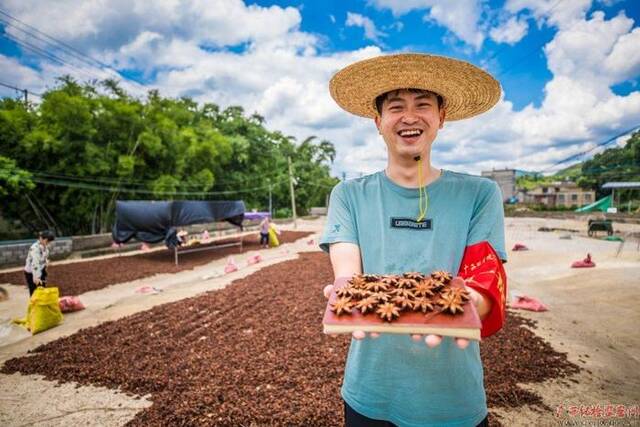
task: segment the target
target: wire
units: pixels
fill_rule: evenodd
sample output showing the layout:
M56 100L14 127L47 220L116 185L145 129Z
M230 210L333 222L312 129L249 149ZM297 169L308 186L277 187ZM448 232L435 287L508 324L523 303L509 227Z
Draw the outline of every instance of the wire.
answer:
M77 59L81 60L87 64L96 68L105 68L116 74L118 77L136 84L140 88L147 89L146 86L132 78L124 76L116 69L103 62L93 58L70 45L65 43L33 26L28 24L13 16L4 10L0 8L0 14L20 24L25 27L30 29L54 42L54 47ZM47 43L45 40L31 32L17 26L9 22L5 18L0 18L6 24L20 31L44 42Z
M558 165L577 158L582 156L598 148L605 146L614 142L618 138L627 134L631 133L640 127L640 124L633 127L606 140L602 142L597 144L593 147L589 149L576 154L570 156L555 163L538 173L543 173L548 171Z
M112 187L86 183L70 182L57 179L45 179L34 177L27 178L18 176L18 179L26 180L30 180L39 184L59 186L71 188L83 189L99 191L128 193L139 194L170 195L198 195L203 196L212 195L235 194L251 192L262 190L267 190L270 186L264 186L239 190L215 191L216 192L206 191L159 191L139 189L135 189Z
M1 86L18 91L22 93L26 93L42 98L43 95L35 92L30 91L26 89L22 89L7 83L0 82L0 86Z
M122 180L126 178L112 177L83 177L70 175L56 174L44 172L22 169L31 174L45 178L58 178L66 180L95 183L100 184L123 184ZM216 181L214 188L225 184L232 185L236 185L249 182L255 182L256 178L251 177L242 180L224 181ZM150 179L148 180L128 180L124 183L128 186L148 186L156 183L156 179ZM267 176L262 175L258 179L262 180L274 178L284 178L280 172L273 175ZM196 187L201 184L195 184L183 183L181 187ZM273 185L283 180L277 179L271 184Z

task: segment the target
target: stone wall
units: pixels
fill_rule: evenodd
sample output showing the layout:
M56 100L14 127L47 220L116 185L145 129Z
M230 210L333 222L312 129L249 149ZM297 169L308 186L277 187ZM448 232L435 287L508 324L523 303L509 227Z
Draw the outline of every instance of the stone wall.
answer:
M28 250L35 240L29 240L8 241L0 243L0 267L6 267L22 265L25 261L28 254ZM72 238L59 238L49 244L50 252L50 258L52 260L65 258L71 254L72 250Z

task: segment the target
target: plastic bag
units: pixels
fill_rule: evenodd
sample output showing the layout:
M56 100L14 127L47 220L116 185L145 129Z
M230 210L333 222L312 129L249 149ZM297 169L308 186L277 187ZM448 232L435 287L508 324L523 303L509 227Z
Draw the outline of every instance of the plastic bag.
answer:
M59 299L59 304L61 312L64 313L77 311L85 309L85 307L82 303L77 296L64 296Z
M59 304L59 291L57 287L37 287L30 299L26 318L13 320L16 323L25 326L34 334L41 332L56 326L63 321L63 316Z
M275 228L276 227L270 226L268 234L269 242L269 246L272 247L276 247L280 244L277 236L277 232Z

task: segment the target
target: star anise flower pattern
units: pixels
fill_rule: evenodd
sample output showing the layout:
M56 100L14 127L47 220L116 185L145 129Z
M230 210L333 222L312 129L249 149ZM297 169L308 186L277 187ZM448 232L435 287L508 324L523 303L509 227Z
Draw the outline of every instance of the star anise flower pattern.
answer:
M414 311L420 311L424 313L430 312L435 310L433 309L435 309L433 301L431 299L424 297L419 297L414 300L413 303L412 307Z
M424 279L424 275L422 273L416 272L406 272L408 273L404 273L403 276L405 278L412 279L418 281L422 280Z
M447 293L441 296L437 302L443 312L447 312L451 314L455 314L464 312L463 305L464 303L455 294L451 293Z
M377 299L371 297L367 297L367 298L362 299L356 303L355 308L359 310L363 314L365 314L369 312L373 312L377 306Z
M441 270L439 270L431 273L432 278L445 284L447 284L451 281L452 277L452 276L449 272Z
M336 290L336 295L339 297L351 297L353 296L356 289L350 286L344 286Z
M392 298L392 302L399 308L402 310L410 309L413 307L412 300L412 299L406 296L397 295Z
M350 298L346 297L342 297L335 301L331 306L331 310L338 316L345 313L351 313L353 305L353 303Z
M442 296L448 295L452 295L454 299L455 298L462 302L468 302L470 299L470 294L466 289L462 288L445 288L441 293Z
M437 291L436 289L437 285L433 284L435 283L429 279L430 280L423 280L418 283L413 290L414 294L421 297L429 297L434 296Z
M395 304L391 303L385 303L377 307L376 313L384 320L389 322L399 317L400 313L398 308Z
M402 288L409 289L414 288L417 282L413 279L405 278L399 278L396 285L398 288Z
M376 292L385 291L388 289L388 285L387 285L381 281L372 281L374 282L369 282L365 285L365 289L369 291Z
M411 289L401 288L397 288L392 291L393 296L400 296L405 297L411 299L415 296L413 290Z

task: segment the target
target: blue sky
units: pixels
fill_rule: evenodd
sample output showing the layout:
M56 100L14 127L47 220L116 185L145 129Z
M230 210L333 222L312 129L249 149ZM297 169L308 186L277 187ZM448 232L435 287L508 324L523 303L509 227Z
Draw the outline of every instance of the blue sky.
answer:
M343 113L328 96L327 83L333 73L353 61L382 54L409 51L451 56L482 66L501 82L504 97L491 112L470 120L448 124L434 145L434 165L470 173L500 167L553 171L554 164L640 123L640 3L634 0L517 0L495 1L471 0L265 1L218 0L173 2L133 0L86 1L60 0L55 6L42 0L3 0L0 4L0 39L0 82L39 93L52 86L56 76L67 72L80 79L122 76L125 87L142 97L147 89L156 88L169 97L188 95L200 102L214 102L224 106L238 104L267 118L267 126L301 138L313 135L334 142L338 155L333 169L336 176L344 172L353 177L385 167L384 145L370 121ZM98 60L90 66L76 51ZM3 88L0 95L15 96L15 91Z

